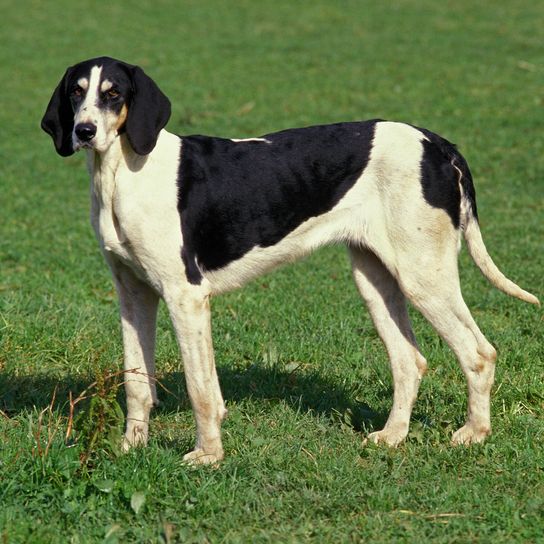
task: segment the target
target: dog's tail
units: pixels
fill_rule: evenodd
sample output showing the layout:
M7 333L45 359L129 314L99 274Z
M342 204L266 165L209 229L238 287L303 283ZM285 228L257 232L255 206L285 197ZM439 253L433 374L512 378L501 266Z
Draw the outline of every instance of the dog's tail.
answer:
M538 298L523 289L505 276L494 263L487 250L483 240L478 220L474 187L472 177L465 159L454 149L450 156L452 165L459 171L459 184L461 191L461 226L470 256L485 277L498 289L509 295L533 304L540 305Z

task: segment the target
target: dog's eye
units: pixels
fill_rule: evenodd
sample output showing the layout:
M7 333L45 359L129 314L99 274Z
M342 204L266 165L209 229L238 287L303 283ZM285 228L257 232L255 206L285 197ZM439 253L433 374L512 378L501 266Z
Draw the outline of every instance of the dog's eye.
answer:
M71 93L73 97L81 97L83 94L83 89L79 86L75 86L77 87L74 87Z
M106 91L105 95L109 98L115 98L119 96L120 94L118 91L113 88L107 91Z

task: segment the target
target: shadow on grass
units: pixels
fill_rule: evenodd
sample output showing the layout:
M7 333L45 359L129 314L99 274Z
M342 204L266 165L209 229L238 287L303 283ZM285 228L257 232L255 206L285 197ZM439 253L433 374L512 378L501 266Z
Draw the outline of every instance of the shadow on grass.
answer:
M253 365L241 372L226 368L219 368L218 371L223 395L227 403L237 403L246 400L258 400L273 403L280 400L285 402L295 410L310 411L318 415L325 415L351 426L358 431L381 428L387 419L387 414L377 412L369 405L356 399L354 393L334 382L316 374L290 372ZM179 410L180 405L190 409L184 387L184 377L182 373L170 373L161 380L163 386L174 394L158 395L161 401L160 412L168 412ZM393 393L389 390L388 395Z
M383 427L388 414L376 412L371 406L355 399L354 393L334 382L314 373L290 372L253 365L247 369L238 371L227 368L219 368L218 372L224 398L230 403L256 399L266 402L284 401L296 410L312 411L316 414L328 416L342 424L347 424L356 430L365 432ZM63 415L68 415L70 391L74 397L89 387L93 379L70 379L60 380L46 376L15 376L0 372L0 410L8 417L15 417L21 413L34 408L41 410L49 406L55 396L54 407ZM174 413L183 410L191 410L185 387L185 379L182 372L173 372L161 376L158 385L158 393L160 404L157 411L162 414ZM119 399L124 405L124 389L120 388ZM386 395L390 396L392 392L388 391Z

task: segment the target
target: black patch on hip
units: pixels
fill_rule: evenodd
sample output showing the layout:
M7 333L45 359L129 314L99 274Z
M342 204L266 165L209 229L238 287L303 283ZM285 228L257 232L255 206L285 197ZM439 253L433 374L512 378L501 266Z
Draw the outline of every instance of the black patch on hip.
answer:
M468 165L463 157L458 151L455 145L434 133L425 129L417 128L427 139L422 140L423 152L421 163L421 180L423 195L427 203L432 206L446 211L456 229L460 227L460 214L461 194L460 183L463 190L464 197L468 200L475 218L477 219L477 212L475 191L471 174Z

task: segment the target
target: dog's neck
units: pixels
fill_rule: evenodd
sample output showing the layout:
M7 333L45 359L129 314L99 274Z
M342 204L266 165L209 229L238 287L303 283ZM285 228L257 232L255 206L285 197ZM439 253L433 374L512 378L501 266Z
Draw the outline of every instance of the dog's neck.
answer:
M91 220L97 236L105 248L116 245L120 240L113 205L113 200L116 187L116 179L120 168L134 161L131 155L135 155L124 135L118 135L106 151L100 152L93 149L87 150L87 165L90 176L91 187Z
M117 137L107 150L101 152L91 149L87 149L87 166L91 180L92 191L99 197L114 181L117 170L123 157L121 141L121 137Z
M108 200L108 196L111 197L115 188L115 181L120 169L124 169L133 172L141 170L147 161L148 156L142 156L135 153L131 146L125 133L117 136L107 150L99 152L93 149L87 150L87 166L91 181L91 190L100 201Z
M133 172L139 171L147 161L147 156L142 156L135 153L130 144L125 133L118 135L107 150L101 152L91 149L87 149L87 166L92 181L96 178L102 178L115 177L117 171L121 165Z

